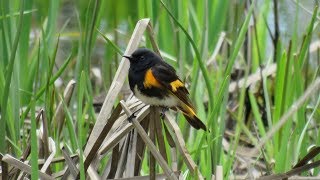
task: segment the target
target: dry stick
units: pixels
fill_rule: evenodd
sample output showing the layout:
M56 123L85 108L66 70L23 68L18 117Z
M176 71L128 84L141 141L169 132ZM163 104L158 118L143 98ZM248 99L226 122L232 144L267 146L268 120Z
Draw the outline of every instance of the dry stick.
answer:
M101 178L101 177L96 170L95 167L94 167L91 165L90 165L87 170L88 179L89 178L95 180L100 180ZM78 173L78 175L76 179L80 179L80 173ZM79 155L80 157L80 152L78 149L77 152ZM84 159L86 158L83 154L83 159Z
M21 158L20 159L21 161L25 161L28 157L30 155L31 149L31 144L30 142L31 136L28 136L27 141L28 145L27 147L22 154ZM40 118L44 111L45 110L41 109L40 110L36 118L36 122L37 126L40 120Z
M178 180L174 173L161 155L158 151L156 147L152 142L151 140L138 121L134 118L132 119L132 123L143 140L149 149L152 153L154 157L155 157L165 173L168 177L170 179L174 180ZM129 117L133 114L132 113L123 100L119 102L121 103L121 104L128 117Z
M170 133L169 132L167 127L165 123L163 124L164 126L165 132L168 143L170 145L171 159L172 169L173 171L177 171L178 169L177 152L176 146L174 141Z
M64 146L63 146L61 150L62 150L62 153L65 159L67 166L68 164L68 169L69 169L71 173L74 178L77 177L77 176L79 172L79 171L76 165L70 156L68 151L66 150Z
M225 38L226 34L225 32L221 32L221 34L220 35L217 43L213 53L212 54L206 64L208 66L214 62L215 62L218 54L221 48Z
M45 113L43 113L42 118L42 125L40 129L41 132L42 130L42 136L39 137L40 141L42 140L43 149L44 159L47 159L46 165L41 168L41 171L44 172L46 171L48 167L45 167L50 165L50 162L48 161L51 161L53 157L52 156L50 157L52 158L48 159L50 155L49 144L48 126L48 122ZM50 173L50 171L46 173ZM55 155L55 152L54 153Z
M285 173L275 174L267 176L263 176L259 178L256 179L260 180L275 180L279 179L279 180L283 179L288 178L296 174L300 174L301 173L317 167L320 166L320 160L314 162L307 164L306 164L297 168L295 168ZM319 180L319 177L318 178Z
M131 132L132 132L131 141L129 142L128 155L126 167L126 176L129 177L133 177L134 175L134 168L132 167L135 163L137 141L137 133L134 128Z
M320 50L320 40L318 40L316 41L311 43L309 47L309 53L311 53L316 52L319 48Z
M165 145L164 138L162 130L162 123L160 117L158 107L155 112L156 114L155 116L156 118L154 122L155 123L155 127L157 138L157 140L160 152L162 156L163 156L166 161L167 162L168 162L167 157L167 155Z
M27 139L28 139L27 142L28 143L27 147L24 151L20 159L20 161L24 162L28 157L30 155L31 149L31 144L30 142L31 136L28 136ZM36 119L36 123L38 126L41 117L44 113L44 110L42 109L41 108L37 115ZM15 171L15 175L12 175L13 179L17 179L20 173L20 169L17 169L16 173Z
M273 58L274 56L274 62L276 59L277 55L278 43L280 36L279 19L278 10L279 12L278 7L278 0L273 0L274 9L273 7L274 13L274 39L272 39L274 47Z
M101 155L106 153L111 149L118 144L121 139L130 131L134 128L132 124L128 124L122 128L112 136L111 136L105 144L99 149L98 154ZM137 121L141 121L142 120L148 115L150 108L150 106L146 106L140 110L136 117Z
M70 171L68 166L67 165L64 169L58 172L52 174L52 175L55 179L60 178L62 180L67 180L69 179ZM79 160L79 158L78 153L76 156L74 155L69 156L72 160L74 164L77 164ZM63 160L66 162L66 159Z
M254 154L258 153L260 149L269 139L273 137L273 136L289 119L305 102L306 101L315 93L320 91L318 91L320 88L320 78L317 78L312 85L311 84L302 96L301 96L280 119L278 123L270 130L269 131L261 140L249 154Z
M295 2L295 5L300 7L302 9L307 13L312 16L313 14L313 12L311 11L302 4L296 0L291 0L294 4ZM317 19L320 20L320 16L316 16Z
M156 110L155 106L151 106L150 113L150 118L149 129L150 127L149 134L150 138L154 145L155 144L156 146L155 139L155 122L156 116L155 112ZM155 157L153 156L151 150L149 153L150 162L149 160L149 169L150 179L153 180L155 179L156 174L156 170Z
M91 164L95 157L96 157L98 149L99 149L105 138L109 132L114 123L119 116L122 110L120 105L118 104L111 115L107 122L102 128L103 128L101 132L98 136L96 140L93 144L91 151L88 153L87 157L84 156L85 161L84 162L84 169L86 173L88 170L88 174L91 179L96 176L96 173L92 165ZM80 175L80 173L79 172L77 178L78 179Z
M173 171L177 171L178 169L177 153L177 149L174 147L173 147L170 149L171 153L172 169Z
M148 176L134 176L136 177L124 178L120 178L116 180L150 180L150 177ZM167 177L167 175L162 173L163 174L158 174L156 175L156 179L159 180L166 179ZM175 171L177 172L174 172L176 176L178 176L182 173L179 171Z
M291 176L293 177L289 177L288 180L319 180L319 177L315 176L315 177L297 176ZM234 176L229 176L228 179L241 180L248 180L248 177L245 175L236 175ZM261 180L262 179L256 178L257 180ZM271 180L277 180L275 179L268 179Z
M156 42L154 32L151 24L149 23L147 27L147 29L149 36L152 47L155 52L161 57L160 51L158 46Z
M173 138L170 133L168 129L166 124L164 122L163 126L164 124L164 128L165 130L166 136L168 143L169 144L171 148L176 148L176 145L174 140L173 139Z
M136 152L134 168L134 176L138 176L141 169L142 163L143 158L146 145L145 144L142 139L140 135L138 135L137 138ZM150 119L148 115L145 120L141 122L141 126L143 127L146 132L148 132L149 128L149 123Z
M52 123L54 128L58 128L58 133L61 134L63 123L64 125L65 114L63 106L62 99L59 103L57 108L53 117L53 119ZM69 105L71 100L72 94L73 94L76 82L77 81L73 80L74 79L70 80L66 87L64 91L64 96L63 94L64 99L63 99L67 106L68 105Z
M262 76L265 77L269 76L275 73L277 68L276 64L272 64L267 67L263 69L259 68L256 72L250 75L246 78L243 78L237 81L233 82L230 83L229 88L229 92L231 93L237 90L237 89L241 89L243 87L247 88L248 87L252 84L253 84L261 80L261 74L262 72Z
M63 170L56 172L52 174L53 178L55 179L66 180L62 178L67 172L66 169L63 169Z
M308 164L306 164L318 155L320 151L320 147L315 147L317 148L312 149L302 160L289 171L285 173L276 174L267 176L264 176L257 179L264 180L283 179L290 177L296 174L300 174L301 173L309 170L319 166L320 165L320 161L319 160Z
M59 157L53 158L51 163L60 163L65 161L65 158L61 156L62 157ZM39 165L42 165L46 162L45 159L39 159L38 162ZM72 154L70 157L73 159L77 157L79 155L75 154Z
M31 166L22 162L8 154L7 154L3 156L2 161L6 162L6 163L19 169L24 172L29 173L27 174L31 174ZM47 179L51 180L51 179L53 180L54 178L40 171L39 170L39 175L41 179L45 179L47 180Z
M8 176L8 164L6 162L2 161L3 156L0 152L0 164L1 170L1 174L0 178L1 176L2 180L6 180L9 179Z
M307 164L303 166L293 169L285 173L278 174L266 176L264 176L256 179L259 180L280 180L288 178L293 175L302 173L303 172L307 171L316 167L320 166L320 160L314 162L313 163ZM319 177L318 178L319 180Z
M192 174L196 174L197 169L197 165L195 163L192 159L185 145L184 139L179 127L175 121L170 117L166 114L164 119L169 128L172 129L173 133L172 133L175 138L175 144L179 146L177 146L188 168ZM199 177L197 178L202 179L204 179L199 171L197 173Z
M129 62L126 58L122 58L122 59L115 75L115 77L111 85L109 90L95 124L87 142L87 144L84 151L85 156L87 156L92 149L100 134L107 120L110 115L113 105L115 102L125 80L128 73L129 66ZM130 54L135 50L136 50L146 28L149 23L150 19L143 19L139 20L135 28L132 36L125 52L126 55Z
M122 113L121 111L120 116L114 123L112 127L107 135L104 140L102 144L102 148L101 146L100 149L104 149L107 145L109 141L110 144L110 138L111 138L120 131L121 131L125 130L123 129L129 126L129 123L128 123L126 114L123 111ZM147 105L140 103L140 105L134 105L134 104L130 106L130 109L135 112L138 110L140 110L142 113L142 109ZM148 111L149 113L149 108ZM128 130L127 132L129 132Z
M117 165L119 161L120 154L119 147L120 145L118 144L114 147L116 148L113 148L112 152L112 156L110 160L111 162L111 163L108 175L107 174L107 179L114 179L116 173L117 167Z
M215 180L223 180L223 167L221 165L217 165L216 167L216 171Z
M229 93L232 93L239 89L243 88L244 87L246 88L253 84L258 83L256 82L261 81L261 72L263 77L267 77L275 73L277 69L277 65L275 64L271 64L266 67L262 69L260 67L255 73L251 74L247 77L242 78L242 79L231 82L228 89ZM203 101L208 102L208 98L207 98Z
M84 162L84 168L85 172L86 172L91 163L97 154L97 151L100 147L103 142L104 138L106 137L114 123L119 116L122 110L120 105L118 104L114 110L112 114L107 123L103 126L102 125L102 129L101 133L97 136L95 137L97 138L93 144L92 145L92 149L88 152L87 157Z
M293 168L294 169L302 166L306 164L314 158L319 154L320 154L320 147L318 146L313 148L312 148L310 152L308 152L308 154L301 159Z
M40 171L45 173L48 169L51 164L54 157L56 153L56 148L54 140L50 137L48 139L48 150L52 152L51 153L47 158L47 159L43 165L41 169L42 170Z
M117 167L116 176L115 174L115 179L123 177L126 166L125 167L126 163L128 154L129 141L130 143L131 136L130 132L129 132L126 137L124 143L123 141L123 145L119 161Z

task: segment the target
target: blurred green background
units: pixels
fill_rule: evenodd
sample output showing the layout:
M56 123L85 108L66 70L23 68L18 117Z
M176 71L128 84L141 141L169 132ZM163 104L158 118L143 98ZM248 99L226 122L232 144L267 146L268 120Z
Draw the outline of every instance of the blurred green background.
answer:
M236 174L243 174L249 170L239 168L240 156L237 152L238 147L256 145L291 106L319 76L320 52L319 14L317 10L318 1L273 0L275 1L221 0L187 0L183 1L157 0L87 0L13 0L9 1L1 0L0 5L0 108L1 115L0 126L0 152L12 154L19 157L27 146L30 131L33 150L31 157L38 157L37 153L35 112L42 108L50 125L54 119L54 113L68 81L75 78L77 85L70 106L64 109L69 115L60 135L55 128L49 126L49 134L57 144L65 144L73 154L84 145L96 118L93 102L101 103L104 95L109 88L121 58L114 46L104 40L106 37L124 52L137 21L143 18L150 18L158 45L165 60L176 68L179 75L186 83L199 116L209 126L210 134L191 129L179 112L176 117L187 143L187 147L203 175L208 178L215 173L216 165L222 165L225 177ZM263 172L276 173L287 171L305 155L310 147L320 143L320 133L318 125L320 119L319 100L319 91L303 105L263 148L258 156L250 159L250 164L263 163ZM249 88L243 87L232 92L228 90L229 84L256 72L260 68L267 68L273 64L277 64L277 70L269 77ZM188 179L192 177L179 157L179 167ZM152 48L147 33L140 45ZM148 161L143 164L143 174L148 174ZM51 167L54 171L61 169L62 165ZM129 89L125 85L122 93L127 93ZM307 174L318 175L318 170ZM223 142L228 142L229 150Z

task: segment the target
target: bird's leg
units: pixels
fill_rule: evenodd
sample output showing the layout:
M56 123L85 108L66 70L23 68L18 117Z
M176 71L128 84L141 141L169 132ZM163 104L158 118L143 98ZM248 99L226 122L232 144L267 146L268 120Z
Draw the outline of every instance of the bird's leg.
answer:
M168 107L162 107L162 111L161 109L160 115L161 119L164 119L166 111L170 110L169 109Z

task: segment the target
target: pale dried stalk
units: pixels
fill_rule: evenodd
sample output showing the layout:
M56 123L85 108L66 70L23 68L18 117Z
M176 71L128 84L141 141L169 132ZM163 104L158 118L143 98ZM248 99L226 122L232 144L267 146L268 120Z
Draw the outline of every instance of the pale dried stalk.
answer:
M50 137L48 139L49 146L49 150L51 153L45 162L40 171L44 173L46 172L52 162L53 159L56 153L56 148L54 140Z
M114 123L119 116L122 110L120 105L117 105L113 112L108 121L102 128L101 132L94 143L93 143L91 151L88 154L84 162L84 166L85 172L90 165L92 161L93 161L97 154L97 150L99 149L105 138L109 132Z
M240 89L245 86L245 88L249 87L250 85L255 83L261 80L261 69L259 68L255 73L250 75L247 77L243 78L238 81L230 83L229 88L229 92L231 93L238 89ZM271 75L275 73L277 68L276 64L272 64L262 70L262 73L263 77L266 77Z
M130 139L130 133L128 133L128 135L127 135L123 144L123 145L119 161L117 167L116 176L115 174L115 179L117 179L123 177L125 169L126 169L126 164L128 152L129 145Z
M264 146L265 143L272 138L275 133L286 123L289 119L305 102L315 93L319 93L320 85L320 78L317 78L312 85L310 85L302 96L294 103L291 106L288 110L280 119L277 124L276 124L270 129L266 135L267 136L264 136L250 153L250 154L254 154L258 153L262 146Z
M140 135L138 135L137 138L136 154L135 158L134 171L134 176L138 176L140 173L142 167L142 163L144 154L146 147L146 146ZM149 125L150 119L148 115L141 123L141 126L144 128L145 132L148 132L149 129Z
M0 180L2 177L2 180L6 180L9 179L8 176L8 164L6 162L2 161L3 156L0 152L0 167L1 167L0 171L1 169L0 173L1 171L0 176Z
M134 128L131 132L132 132L131 141L130 140L129 145L128 152L129 152L127 160L126 169L126 176L129 177L133 177L134 175L134 168L131 166L135 165L135 161L137 144L137 130L136 132Z
M132 123L143 140L149 149L152 153L155 158L158 162L169 179L176 180L178 180L174 173L170 168L169 166L159 152L156 147L153 143L151 139L149 138L147 134L142 127L138 121L134 118L132 119ZM121 103L121 104L128 117L129 117L133 114L132 113L123 100L119 102Z
M22 162L8 154L7 154L3 156L2 161L6 162L8 164L17 168L26 173L31 174L31 166ZM39 175L41 179L46 179L51 180L51 179L53 180L54 178L45 173L44 173L40 171L39 170Z
M168 128L169 128L173 131L172 135L174 136L175 143L177 146L188 168L192 174L196 174L196 172L198 168L194 161L192 160L191 156L188 151L185 145L185 140L184 142L183 136L178 125L177 124L173 119L166 114L164 119L166 123ZM203 179L203 177L199 171L197 173L199 175L198 179Z
M116 180L150 180L150 176L134 176L136 177L124 178L120 178ZM167 175L165 174L157 174L155 178L157 179L155 180L162 180L167 178ZM181 172L179 171L175 171L177 172L174 172L176 176L180 176L181 174Z
M58 106L53 117L53 119L52 123L54 128L58 128L58 131L60 135L61 133L62 127L64 123L65 115L64 109L63 106L63 101L67 104L65 105L69 105L71 100L72 94L73 94L76 82L77 81L73 80L74 79L70 80L66 87L64 91L63 97L64 99L59 102Z
M102 130L102 129L106 123L107 120L111 113L114 104L124 82L128 73L129 66L129 62L126 58L122 58L122 59L115 75L115 77L111 85L109 90L102 107L101 111L98 116L97 120L89 137L87 144L85 148L84 153L86 156L88 155ZM133 51L137 49L140 41L146 28L150 21L150 19L143 19L139 21L138 22L135 28L132 36L125 52L125 55L131 54Z
M158 46L156 42L154 32L151 24L149 23L147 27L147 29L149 36L152 47L155 52L160 56L161 56L159 47Z
M106 153L111 149L118 144L121 139L130 131L135 127L130 123L125 126L121 128L121 129L108 139L106 143L99 149L98 154L101 155ZM148 114L150 110L150 106L146 106L142 109L141 109L137 115L136 119L139 121L143 120Z
M155 123L156 117L155 113L156 109L154 106L151 106L150 112L150 116L149 129L150 127L149 134L150 138L152 142L155 146L156 148L155 135ZM156 164L155 157L154 157L152 152L150 150L149 155L149 171L150 179L155 179L156 173Z
M207 66L215 62L216 60L216 58L220 50L226 35L226 33L225 32L221 32L221 34L220 35L214 51L210 57L206 64Z
M79 171L76 165L73 160L70 156L68 152L65 148L66 147L62 147L62 153L65 159L66 163L68 166L68 168L74 179L75 178L76 178L79 172Z
M165 145L164 138L162 130L162 123L160 117L159 109L157 108L155 108L155 113L156 113L155 115L156 119L154 119L156 133L157 139L158 144L161 155L163 156L166 161L167 162L168 162L166 150Z
M175 147L174 147L170 149L171 153L171 157L172 163L171 162L172 166L172 170L174 171L177 171L178 169L177 153L177 151Z
M223 180L223 167L221 165L217 165L216 168L215 180Z

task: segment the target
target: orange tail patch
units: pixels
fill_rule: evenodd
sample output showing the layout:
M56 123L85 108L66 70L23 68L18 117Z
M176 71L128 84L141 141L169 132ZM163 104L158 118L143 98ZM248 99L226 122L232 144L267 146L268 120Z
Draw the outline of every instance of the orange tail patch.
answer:
M205 132L207 129L205 125L196 115L193 109L190 107L186 105L183 105L178 107L183 113L185 117L189 124L195 128L196 129L200 129L200 128L204 130Z

